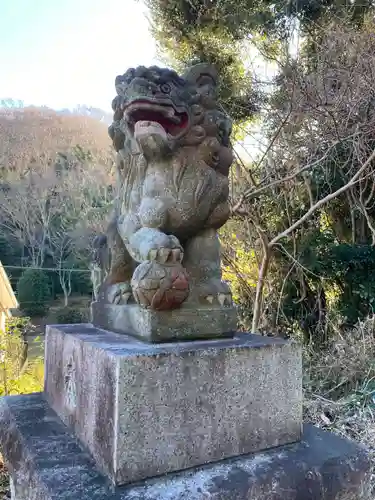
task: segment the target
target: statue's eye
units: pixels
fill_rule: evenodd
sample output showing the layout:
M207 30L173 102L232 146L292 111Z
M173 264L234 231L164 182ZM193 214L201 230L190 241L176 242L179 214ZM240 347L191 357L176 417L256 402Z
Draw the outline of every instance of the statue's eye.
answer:
M216 165L219 163L220 158L218 153L216 152L214 152L211 157L213 163Z
M166 94L170 93L171 89L171 86L169 84L165 83L160 86L161 93L162 92Z

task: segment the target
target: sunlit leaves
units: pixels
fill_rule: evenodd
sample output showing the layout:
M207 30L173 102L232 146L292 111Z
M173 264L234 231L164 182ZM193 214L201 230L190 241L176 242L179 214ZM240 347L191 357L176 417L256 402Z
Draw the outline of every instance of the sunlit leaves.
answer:
M33 328L28 319L29 318L10 318L7 322L5 331L0 331L0 395L24 394L28 393L39 392L43 389L43 379L44 369L43 360L41 357L25 360L25 345L24 341L26 333L32 333Z

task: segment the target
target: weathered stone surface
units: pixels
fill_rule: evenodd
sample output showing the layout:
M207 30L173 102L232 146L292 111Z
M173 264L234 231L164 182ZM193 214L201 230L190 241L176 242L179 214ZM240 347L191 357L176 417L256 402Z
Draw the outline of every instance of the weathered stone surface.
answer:
M129 305L120 305L106 304L94 301L91 305L92 321L94 325L114 332L132 335L150 342L159 342L179 340L191 340L233 336L236 330L237 318L236 310L233 306L225 307L209 307L193 308L183 307L177 310L165 311L154 311L150 309L145 309L135 304Z
M141 307L157 311L174 310L187 303L193 310L207 307L208 311L233 306L230 289L222 279L220 260L220 246L217 231L229 219L229 171L233 158L230 142L232 123L217 101L218 75L214 66L202 63L189 68L182 76L167 68L141 66L130 69L115 79L116 96L112 103L114 114L109 133L117 154L118 178L118 191L113 212L106 234L95 238L92 273L96 302L113 305L137 304ZM113 313L113 308L101 308L101 316ZM215 313L212 321L219 321ZM103 326L97 323L94 314L94 325ZM205 328L199 323L197 330ZM103 323L114 321L112 317ZM182 328L179 337L186 331Z
M94 461L78 444L40 394L7 397L0 400L0 436L1 450L12 474L14 485L14 500L325 500L373 500L373 494L370 490L370 464L366 451L351 442L310 426L305 426L301 442L264 452L227 460L175 474L171 474L133 485L113 487L106 478L95 469Z
M127 336L99 330L89 325L67 325L47 327L46 344L46 374L45 393L52 407L93 455L100 469L110 476L117 485L242 454L296 441L300 438L302 421L301 352L297 345L283 340L243 334L230 339L158 344L148 344Z

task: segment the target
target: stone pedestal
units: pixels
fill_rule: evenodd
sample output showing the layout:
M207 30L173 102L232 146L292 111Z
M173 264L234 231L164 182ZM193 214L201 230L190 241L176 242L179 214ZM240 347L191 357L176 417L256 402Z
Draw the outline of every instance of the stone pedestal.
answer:
M184 305L179 309L163 311L157 311L143 308L136 304L122 305L116 305L97 302L92 302L91 308L92 323L96 326L113 332L131 335L152 343L185 340L192 340L231 337L235 334L237 323L237 311L232 305L224 306L193 308Z
M366 452L351 442L310 426L305 427L301 442L258 453L227 460L182 472L170 474L132 485L114 487L105 476L99 473L92 458L78 443L40 394L8 397L0 399L0 443L13 479L13 500L326 500L374 500L370 488L370 465Z
M146 343L125 335L108 332L89 325L49 326L47 330L45 389L43 394L0 398L0 437L1 449L12 478L12 500L312 500L372 500L373 496L369 488L370 465L366 451L353 443L310 426L305 427L302 434L301 351L296 344L282 340L238 333L232 339L154 344Z
M62 420L91 452L101 470L116 484L123 484L244 454L298 441L301 435L302 423L302 372L300 348L297 344L278 339L242 334L229 339L151 345L126 336L104 331L88 325L68 325L61 327L47 326L45 395L51 406Z

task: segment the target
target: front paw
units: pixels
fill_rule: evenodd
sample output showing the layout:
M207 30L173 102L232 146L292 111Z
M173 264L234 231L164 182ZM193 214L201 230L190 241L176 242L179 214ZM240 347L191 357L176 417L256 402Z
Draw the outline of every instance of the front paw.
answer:
M110 287L107 292L107 299L110 304L118 305L122 304L122 305L126 304L131 300L132 296L132 289L130 283L118 283L111 286Z
M164 264L167 263L181 263L184 255L182 246L180 244L177 238L172 235L167 235L168 239L168 244L160 248L154 248L150 249L147 260L154 261Z
M192 293L199 304L207 306L214 306L229 307L233 306L232 294L228 285L224 282L218 279L214 279L206 283L196 286Z
M140 261L155 261L162 264L169 263L181 263L183 259L183 248L178 240L175 236L166 234L152 228L143 228L138 231L136 236L137 240L133 239L134 243L138 243Z

